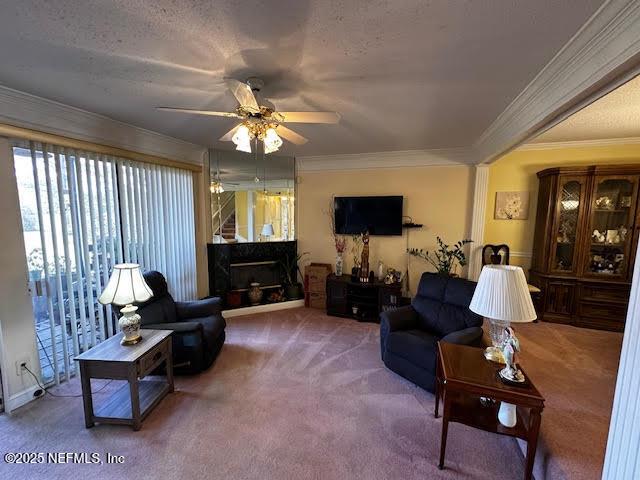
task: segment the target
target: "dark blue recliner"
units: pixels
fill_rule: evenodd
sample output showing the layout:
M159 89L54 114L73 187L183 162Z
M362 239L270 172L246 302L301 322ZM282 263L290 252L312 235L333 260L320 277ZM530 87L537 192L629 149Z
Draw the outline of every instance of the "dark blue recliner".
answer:
M384 363L389 369L427 390L433 392L435 388L437 342L441 340L453 343L482 347L482 317L468 309L476 286L476 282L433 273L424 273L421 278L416 296L412 299L412 305L381 313L380 329L381 355Z
M219 298L210 298L188 302L176 302L169 293L166 281L163 275L156 271L144 272L144 279L153 292L153 297L139 306L138 312L141 316L142 328L173 330L172 339L172 347L174 368L177 373L196 373L209 368L219 353L224 343L226 322L222 316Z

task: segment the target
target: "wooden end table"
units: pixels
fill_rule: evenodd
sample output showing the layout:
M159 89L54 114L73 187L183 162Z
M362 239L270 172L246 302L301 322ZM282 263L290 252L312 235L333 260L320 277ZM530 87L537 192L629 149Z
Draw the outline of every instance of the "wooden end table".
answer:
M86 428L91 428L95 422L103 423L131 425L135 431L140 429L141 423L154 407L169 393L174 391L171 334L172 330L157 330L145 329L142 333L142 339L138 344L127 346L120 345L122 333L115 335L76 357L75 360L79 362ZM90 378L127 380L128 384L116 391L94 412ZM151 379L143 379L164 362L166 366L166 381Z
M531 479L541 420L541 414L544 407L544 399L528 377L526 386L510 386L505 384L498 378L497 373L503 366L484 359L484 349L443 342L439 342L436 381L435 417L438 417L439 400L443 401L443 418L439 469L444 468L444 460L449 422L456 422L498 434L516 437L527 441L527 450L524 480ZM497 416L501 400L516 405L517 423L511 428L503 426L498 420ZM495 403L485 406L481 404L480 397L487 397L493 399Z

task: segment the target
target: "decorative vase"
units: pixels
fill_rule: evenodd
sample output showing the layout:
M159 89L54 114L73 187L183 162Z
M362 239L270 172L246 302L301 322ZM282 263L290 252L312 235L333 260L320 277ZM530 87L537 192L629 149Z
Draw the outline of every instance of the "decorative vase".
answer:
M241 292L237 291L229 291L227 294L227 305L231 308L237 308L242 306L242 297Z
M248 291L248 297L251 305L259 305L261 301L263 296L263 292L260 288L260 284L256 282L252 282Z
M498 418L501 424L505 426L510 428L515 426L517 422L516 413L516 405L504 402L501 402L498 414Z
M380 282L384 281L386 273L385 271L384 264L382 261L378 261L378 267L377 280Z
M336 266L335 264L336 270L336 276L342 276L343 274L343 258L341 253L338 253L336 257Z

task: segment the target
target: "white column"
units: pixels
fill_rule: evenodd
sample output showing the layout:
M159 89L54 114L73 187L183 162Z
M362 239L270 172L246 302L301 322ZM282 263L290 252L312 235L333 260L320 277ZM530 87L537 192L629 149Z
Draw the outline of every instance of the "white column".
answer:
M475 179L474 196L470 237L473 242L470 246L470 251L468 269L468 278L476 282L480 274L482 264L481 252L484 241L484 230L486 218L486 210L489 174L489 165L483 164L475 166Z
M618 373L602 478L608 480L640 478L640 406L638 400L640 396L640 261L635 261L633 279L627 315ZM637 260L640 249L636 254Z

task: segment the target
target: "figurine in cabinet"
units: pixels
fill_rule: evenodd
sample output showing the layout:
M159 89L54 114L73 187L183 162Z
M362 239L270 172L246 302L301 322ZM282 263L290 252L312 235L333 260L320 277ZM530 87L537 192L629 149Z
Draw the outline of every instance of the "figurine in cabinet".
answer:
M594 230L592 235L592 239L594 243L604 243L606 238L605 234L596 229L597 230Z
M620 238L619 232L620 231L611 229L606 231L606 243L609 244L617 244L621 243Z
M615 203L610 197L606 196L601 196L603 197L600 197L595 200L595 204L598 209L606 210L610 210L614 209L615 205Z
M620 225L618 228L618 233L620 238L620 242L624 242L626 241L626 237L628 233L628 228L623 225Z

